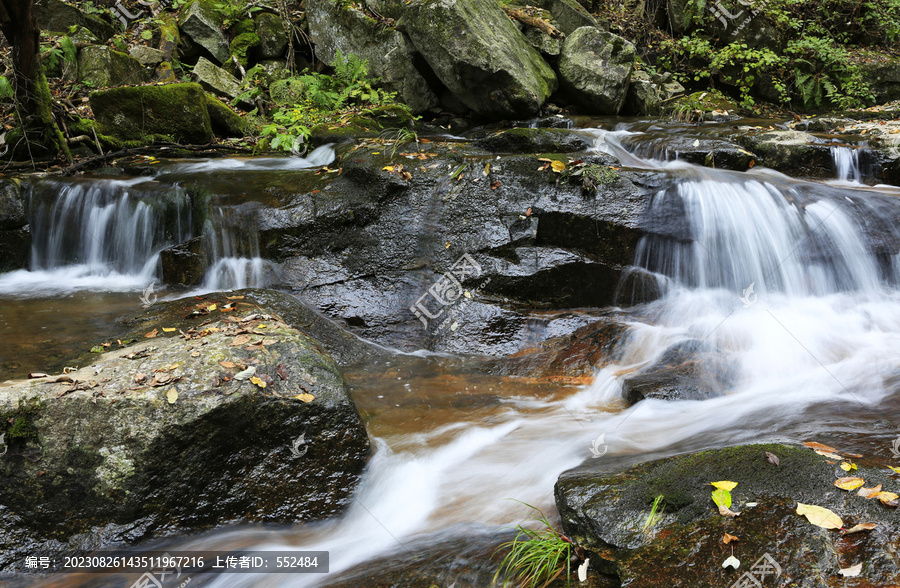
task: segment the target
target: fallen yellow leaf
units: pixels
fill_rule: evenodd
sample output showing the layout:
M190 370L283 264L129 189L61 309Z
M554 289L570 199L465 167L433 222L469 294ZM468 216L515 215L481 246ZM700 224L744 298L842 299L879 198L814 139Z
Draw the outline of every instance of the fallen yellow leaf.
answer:
M173 332L177 330L176 328L168 328L164 327L161 329L165 332Z
M385 166L381 169L384 171L392 172L394 171L394 167L390 165L386 166Z
M838 529L843 527L843 522L837 514L830 510L822 507L800 503L798 501L797 514L805 516L810 523L828 529Z
M881 491L876 497L877 499L886 504L895 501L899 498L898 494L891 492L885 491Z
M857 477L842 477L835 481L834 484L837 487L841 489L851 491L860 487L864 485L865 481L861 478Z
M315 398L312 394L306 393L302 393L304 394L299 394L294 396L294 398L302 401L308 403L314 400Z
M712 482L711 485L719 489L725 490L729 492L735 488L738 484L736 482L728 481L721 481L717 482Z
M562 172L565 168L566 167L564 163L558 160L553 160L551 163L551 167L553 171L558 173Z
M259 378L254 376L250 378L251 383L252 383L261 388L265 388L266 386L266 382Z
M857 494L862 497L869 499L877 497L881 492L882 485L880 484L872 488L860 488Z
M847 462L845 461L840 464L841 469L848 472L852 470L856 470L857 468L856 464L852 462Z
M893 466L889 466L887 467L895 472L900 473L900 468Z
M210 311L212 311L216 310L217 306L216 304L213 304L208 307L209 312Z

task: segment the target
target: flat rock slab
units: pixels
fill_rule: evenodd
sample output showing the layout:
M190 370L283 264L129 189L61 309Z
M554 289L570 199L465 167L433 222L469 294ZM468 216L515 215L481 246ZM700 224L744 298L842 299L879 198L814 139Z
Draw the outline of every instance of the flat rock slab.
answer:
M90 365L64 375L0 384L0 411L8 450L1 461L0 507L13 514L0 523L0 567L10 570L36 549L68 551L102 528L105 542L126 542L238 521L296 522L336 516L346 507L370 452L367 434L334 361L315 340L285 323L281 317L241 296L212 295L152 305L134 343L113 341Z

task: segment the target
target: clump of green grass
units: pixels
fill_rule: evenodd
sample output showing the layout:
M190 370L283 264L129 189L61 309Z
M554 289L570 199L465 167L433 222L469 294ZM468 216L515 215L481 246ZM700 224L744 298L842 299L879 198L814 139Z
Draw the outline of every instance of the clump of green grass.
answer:
M658 521L661 516L663 508L661 507L664 497L663 495L658 495L652 503L650 512L643 526L642 530L648 530Z
M514 539L499 546L497 551L508 550L492 580L495 585L500 581L503 587L509 586L535 588L544 588L564 572L566 573L566 584L571 573L571 559L574 543L567 537L555 529L541 510L522 502L537 513L534 519L544 527L539 530L528 529L521 525L517 526L518 534Z

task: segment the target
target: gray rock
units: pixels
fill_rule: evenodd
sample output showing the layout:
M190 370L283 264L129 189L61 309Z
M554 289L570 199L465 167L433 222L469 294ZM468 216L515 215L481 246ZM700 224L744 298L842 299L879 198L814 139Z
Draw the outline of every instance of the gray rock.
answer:
M563 129L541 128L515 128L492 134L477 140L475 144L481 148L494 153L568 153L580 151L585 151L591 147L591 143L581 135Z
M284 25L281 19L276 15L269 13L261 13L255 18L256 28L256 33L260 39L260 44L256 49L258 59L283 59L287 48L287 39L288 35L285 31Z
M584 26L598 27L598 23L594 17L582 6L577 2L573 0L539 0L538 5L550 12L557 27L561 31L567 36L572 34L576 30Z
M425 79L414 64L419 55L404 34L396 30L383 27L365 13L337 0L310 0L308 14L310 37L316 47L317 57L326 63L333 64L338 50L344 55L353 54L367 61L370 74L381 79L381 84L389 91L397 92L401 100L410 106L414 113L423 112L437 105L437 98Z
M400 23L404 27L413 43L445 86L464 104L477 113L486 116L504 118L530 116L536 113L557 87L556 75L497 4L489 0L419 0L409 5Z
M812 135L801 131L785 130L786 131L754 132L737 135L736 139L745 147L759 156L759 164L793 175L815 175L832 168L832 157L829 146Z
M660 91L658 85L652 82L649 75L642 71L634 71L630 82L622 109L622 114L639 115L658 115L660 110L661 102Z
M20 555L41 545L54 552L73 550L63 542L94 533L100 542L114 523L136 530L126 543L159 532L197 530L233 521L293 523L334 517L347 507L369 454L368 436L333 359L309 336L283 322L270 308L250 304L230 313L211 312L202 327L189 317L198 303L192 298L153 306L134 321L138 343L97 355L93 364L69 374L77 382L47 383L51 378L3 384L0 405L8 450L1 463L0 504L17 514L0 522L0 541L9 546L10 534L20 540L3 555L0 566L21 566ZM265 336L235 346L237 331L265 323ZM228 303L223 293L204 296L205 305ZM190 340L161 331L171 325L189 334ZM257 380L236 376L250 366ZM142 334L155 329L160 335L149 340ZM241 324L227 320L257 316Z
M223 69L215 65L207 59L201 57L194 67L192 74L192 79L197 82L205 89L218 95L231 99L235 98L240 92L240 81Z
M137 45L129 48L129 54L143 65L146 66L154 66L165 60L166 55L164 51L154 48L142 45Z
M149 81L149 75L139 61L127 54L116 51L107 46L89 46L81 49L78 53L78 81L96 88L100 88L143 84Z
M189 37L192 42L206 50L212 58L220 64L224 63L229 57L229 45L222 31L223 17L200 0L196 0L183 8L179 16L178 25L183 35Z
M892 56L883 55L878 59L870 61L864 61L857 64L864 80L868 82L878 103L883 103L900 99L900 59Z
M32 242L32 237L28 226L21 229L5 230L0 230L0 272L10 271L27 268L30 261Z
M634 46L629 42L613 34L591 27L582 27L569 36L564 43L559 67L560 81L563 88L575 102L592 113L614 115L619 113L625 100L627 90L631 77L635 56Z
M0 230L7 230L20 229L28 223L25 211L25 201L18 182L11 180L0 180Z
M263 71L263 77L268 81L268 85L270 85L276 81L286 78L291 74L287 63L285 60L262 60L257 65L261 67Z
M550 57L554 57L560 55L563 42L561 38L551 36L545 32L528 26L525 31L525 36L529 43L543 55Z

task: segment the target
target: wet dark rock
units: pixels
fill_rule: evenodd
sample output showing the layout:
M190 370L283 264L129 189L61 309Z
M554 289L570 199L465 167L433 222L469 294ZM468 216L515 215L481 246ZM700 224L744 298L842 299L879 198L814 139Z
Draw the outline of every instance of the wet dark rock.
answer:
M816 176L832 168L832 156L828 145L810 134L799 131L782 130L744 133L735 137L743 146L759 156L758 165L769 167L790 175Z
M591 143L584 137L575 133L561 129L541 128L517 128L498 132L475 141L476 146L492 153L566 153L584 151L591 147Z
M287 48L287 35L285 32L285 26L281 18L274 14L268 13L261 13L255 18L256 28L256 33L259 37L260 43L255 52L255 56L260 60L271 59L283 59Z
M26 268L29 262L31 246L31 235L28 225L25 206L26 201L18 182L10 180L1 180L0 185L0 272Z
M622 114L631 115L658 115L660 110L661 102L662 98L659 86L652 81L649 75L642 71L634 71L630 82L622 109Z
M615 296L615 304L622 306L627 306L651 302L662 297L665 292L665 284L658 275L637 267L631 267L624 271L618 285Z
M9 230L20 229L28 223L25 211L25 200L18 182L11 180L0 180L0 230Z
M92 364L70 373L71 382L50 383L51 378L3 384L0 411L8 450L1 464L0 504L16 514L0 523L1 568L21 566L25 554L70 552L87 536L106 532L114 541L129 541L211 527L224 522L251 521L287 522L312 521L337 515L348 505L369 453L367 434L336 365L319 342L280 320L273 309L256 304L253 292L239 300L216 294L153 305L136 320L137 343L100 354ZM240 379L235 376L249 365L259 380ZM229 302L238 308L227 313Z
M111 24L94 16L86 14L74 6L65 3L60 0L44 0L34 4L34 13L40 29L53 32L68 33L73 26L86 28L100 40L105 41L114 35L115 29Z
M592 460L561 475L554 490L564 532L593 553L591 568L617 575L624 586L647 588L663 585L681 587L732 585L768 554L780 569L776 584L810 587L846 585L837 570L862 562L865 580L875 586L891 585L900 573L896 559L890 555L900 547L896 510L833 486L835 479L847 475L836 463L807 449L777 444L765 444L716 449L639 464L621 472L610 460ZM813 525L796 512L798 502L829 508L842 517L845 529L862 522L876 522L876 529L848 536ZM735 520L720 515L711 498L712 482L724 480L736 482L731 510L742 513ZM865 479L867 488L882 483L887 489L893 484L890 469L860 465L853 473ZM733 548L741 568L723 570L722 562L732 554L732 546L721 541L726 532L739 537ZM653 500L663 495L662 515L651 527L645 528ZM775 466L766 460L766 451L777 456L781 465Z
M178 284L188 286L195 286L200 282L208 267L207 255L204 237L197 237L185 242L168 248L160 252L160 262L163 283Z

